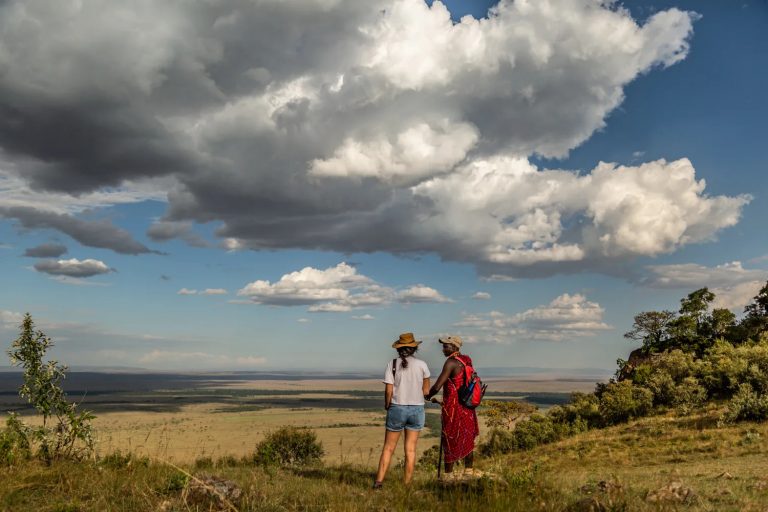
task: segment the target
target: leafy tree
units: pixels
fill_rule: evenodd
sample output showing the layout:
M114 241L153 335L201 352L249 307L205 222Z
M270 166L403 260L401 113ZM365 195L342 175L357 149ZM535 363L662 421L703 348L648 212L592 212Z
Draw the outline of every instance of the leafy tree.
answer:
M709 319L708 328L710 335L714 338L723 338L727 337L736 325L736 315L728 309L718 308L713 310Z
M715 339L712 332L713 319L709 312L710 306L716 296L708 288L704 287L689 294L686 298L682 299L678 317L670 323L669 333L673 340L670 348L679 348L701 354L714 343ZM723 312L728 310L719 310L718 317L718 324L727 319L727 315ZM722 328L722 324L717 326Z
M709 307L716 297L714 293L710 291L705 287L691 293L685 298L681 300L681 307L679 311L681 316L689 316L695 320L698 328L706 322Z
M745 316L741 324L745 331L746 337L754 338L758 338L761 333L768 332L768 281L766 283L745 309Z
M45 352L53 346L53 341L40 330L36 330L31 315L27 313L22 322L20 336L13 342L8 354L13 366L21 366L23 370L23 383L19 389L19 394L42 415L42 425L37 427L26 426L17 415L11 415L7 423L7 432L13 432L21 445L29 450L36 446L38 455L49 464L53 459L87 456L93 452L93 442L91 421L95 416L87 411L77 411L77 404L69 402L61 385L68 368L54 360L44 361Z
M527 402L522 402L513 400L506 402L491 400L486 400L483 404L483 408L481 412L487 419L487 426L492 429L496 428L513 429L517 421L531 414L537 410L537 407Z
M664 349L669 339L669 327L675 318L675 313L667 310L661 311L651 311L643 312L635 316L633 325L631 330L624 334L625 338L643 342L642 343L643 352L656 352Z

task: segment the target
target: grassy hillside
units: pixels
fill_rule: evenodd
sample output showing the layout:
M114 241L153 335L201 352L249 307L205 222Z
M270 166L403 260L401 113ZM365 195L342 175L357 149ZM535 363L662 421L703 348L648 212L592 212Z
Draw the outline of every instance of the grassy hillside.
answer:
M436 483L434 468L421 468L411 489L399 484L400 470L394 467L383 491L370 490L371 470L351 465L330 465L299 469L260 467L232 460L174 468L161 462L111 456L94 463L56 462L50 467L31 461L15 467L0 468L0 509L53 511L222 510L286 511L427 510L498 511L626 510L763 511L768 507L768 424L748 423L718 428L717 421L721 411L714 404L702 413L684 418L670 416L650 417L606 429L594 430L529 451L479 461L478 466L500 477L500 483L482 479L473 484L456 487L442 487ZM195 483L186 473L198 477L215 476L230 480L242 490L242 495L229 504L195 496Z

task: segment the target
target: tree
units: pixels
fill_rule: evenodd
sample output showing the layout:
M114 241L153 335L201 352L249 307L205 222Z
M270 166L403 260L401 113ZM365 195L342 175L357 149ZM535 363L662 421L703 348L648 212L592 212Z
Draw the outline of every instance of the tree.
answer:
M92 453L93 443L91 420L95 417L89 411L77 411L77 404L68 402L61 384L68 368L54 360L44 361L45 352L54 345L52 340L41 331L36 330L31 315L27 312L20 327L21 332L18 338L14 340L8 354L13 366L21 366L23 370L23 383L19 389L19 395L26 400L42 417L42 425L38 427L30 427L23 423L18 416L12 414L7 423L7 429L12 431L28 449L37 448L37 454L48 463L57 458L86 456Z
M757 338L762 332L768 332L768 281L766 283L745 309L745 317L740 325L745 328L747 337Z
M625 338L642 342L642 348L645 353L665 350L669 334L668 330L671 323L675 318L675 313L667 310L662 311L651 311L643 312L635 316L633 325L631 330L624 334Z
M688 294L686 298L682 299L678 317L670 325L670 334L674 341L672 345L686 351L694 351L700 354L715 342L710 329L712 323L709 313L709 309L716 296L705 287Z
M722 308L717 308L712 311L709 320L708 329L713 338L722 338L726 336L736 324L736 315L728 309Z
M484 407L482 413L487 419L487 424L489 428L494 429L500 428L509 430L513 429L518 420L530 415L537 410L537 407L527 402L513 400L505 402L493 400L487 400L483 402Z
M707 319L710 304L713 302L716 296L713 292L709 291L707 287L705 287L690 293L686 298L681 299L681 307L679 311L681 316L687 316L695 320L698 331Z

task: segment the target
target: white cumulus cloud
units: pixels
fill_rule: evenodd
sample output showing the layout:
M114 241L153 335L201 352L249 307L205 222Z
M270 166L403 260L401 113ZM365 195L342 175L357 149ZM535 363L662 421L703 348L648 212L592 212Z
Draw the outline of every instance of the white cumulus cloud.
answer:
M407 288L397 293L397 298L398 302L407 304L412 303L442 303L451 302L451 299L447 298L433 288L419 284Z
M758 292L768 279L768 271L759 269L745 269L740 261L734 261L712 267L691 263L683 264L655 265L646 267L648 274L638 282L650 287L680 289L691 291L707 286L717 296L712 306L732 310L738 313L756 296Z
M423 285L414 285L398 292L392 288L381 284L358 272L356 268L343 262L323 270L309 267L283 275L279 280L273 283L267 280L258 280L250 283L238 291L238 295L245 297L253 303L280 306L308 306L308 311L321 313L346 312L355 309L386 306L394 301L404 303L449 302L437 290Z
M110 273L115 271L102 261L93 259L78 260L74 258L63 260L64 259L57 260L49 259L40 261L34 264L34 268L36 271L56 276L63 276L73 278L85 278L97 275Z
M567 341L575 338L591 336L600 331L613 328L603 321L604 309L598 303L590 301L583 295L565 293L552 300L550 303L532 308L520 313L508 314L499 311L477 314L467 314L455 325L465 328L473 340L501 343L509 343L515 341L537 340L554 341Z
M167 212L148 231L156 242L179 237L194 245L209 245L193 229L196 223L217 223L216 235L225 250L298 248L353 252L434 253L447 260L473 262L485 276L529 276L607 268L607 264L671 252L687 244L706 241L737 222L748 196L730 197L706 194L689 160L650 162L633 167L602 164L590 172L534 168L530 157L563 157L588 139L623 101L626 87L637 77L686 59L697 15L671 7L640 21L618 4L596 0L500 1L483 20L467 16L454 23L444 3L419 0L310 0L298 2L172 2L153 0L137 3L81 2L74 0L6 1L0 7L0 105L16 113L0 119L0 215L31 229L57 229L85 244L135 255L152 251L109 223L85 222L79 215L88 208L148 200L167 201ZM253 282L249 294L264 303L307 302L324 309L355 307L346 286L305 288L293 294L290 279L283 283ZM142 38L130 37L141 26Z

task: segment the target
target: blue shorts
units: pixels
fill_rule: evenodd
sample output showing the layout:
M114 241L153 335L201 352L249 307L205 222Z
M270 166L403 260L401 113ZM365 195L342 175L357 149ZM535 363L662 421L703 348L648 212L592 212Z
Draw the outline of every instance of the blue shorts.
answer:
M391 431L399 432L405 429L412 431L422 431L425 421L425 411L423 405L405 405L391 404L387 412L386 423L386 430Z

